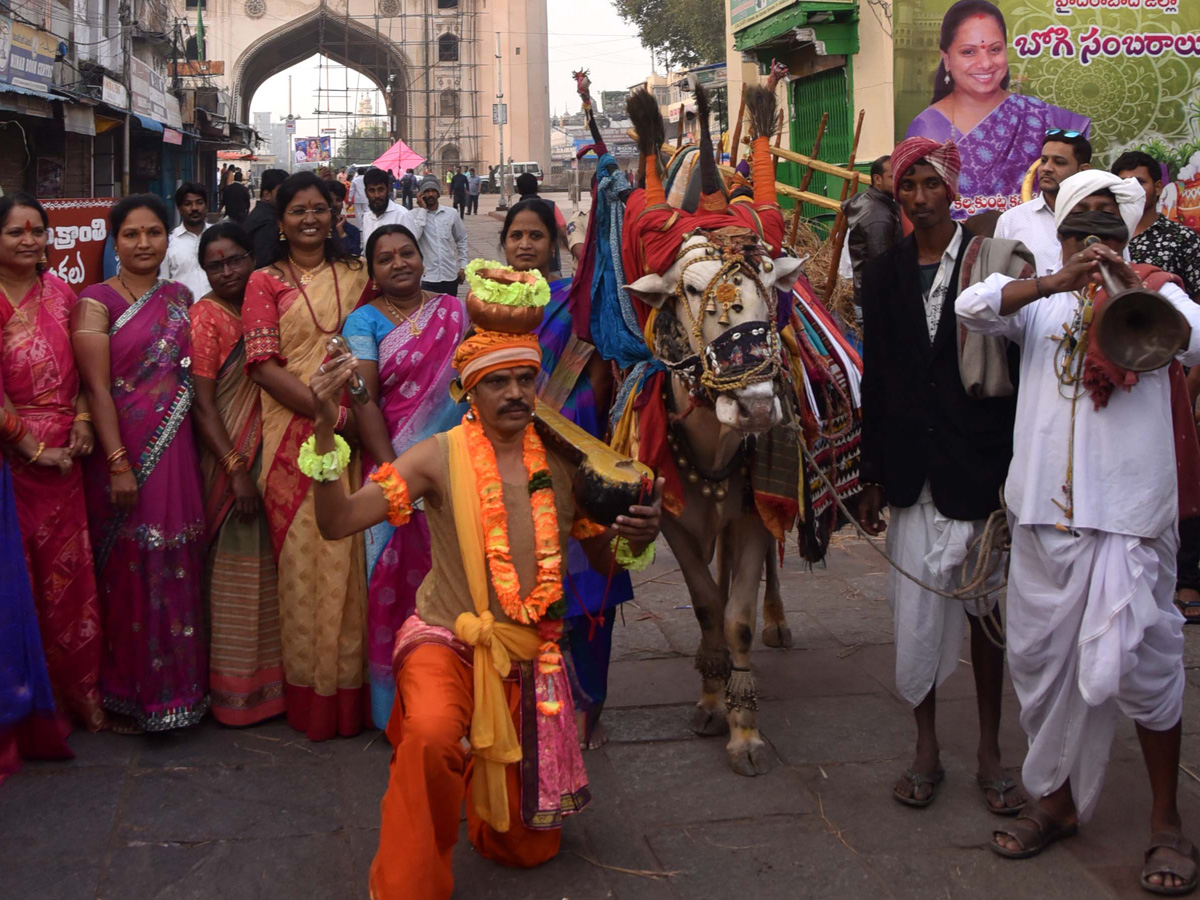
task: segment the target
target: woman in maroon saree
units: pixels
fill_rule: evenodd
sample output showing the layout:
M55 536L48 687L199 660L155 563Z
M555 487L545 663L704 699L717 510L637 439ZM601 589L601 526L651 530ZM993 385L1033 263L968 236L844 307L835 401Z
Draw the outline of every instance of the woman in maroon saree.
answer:
M0 362L7 398L43 453L61 450L72 458L87 456L95 442L80 384L69 335L69 316L77 297L59 277L40 269L48 235L46 214L35 198L21 193L0 198ZM77 465L65 469L29 463L26 457L8 449L17 512L36 603L45 657L60 714L73 717L93 732L105 724L98 685L102 642L99 607L86 514L82 472Z
M87 474L88 507L105 634L100 684L105 708L117 717L117 730L165 731L196 724L208 708L208 672L201 598L206 528L198 462L189 413L193 397L191 367L190 292L180 283L159 281L156 274L167 248L167 212L160 199L151 195L135 195L117 203L109 219L121 271L112 279L84 290L72 316L72 338L100 444Z

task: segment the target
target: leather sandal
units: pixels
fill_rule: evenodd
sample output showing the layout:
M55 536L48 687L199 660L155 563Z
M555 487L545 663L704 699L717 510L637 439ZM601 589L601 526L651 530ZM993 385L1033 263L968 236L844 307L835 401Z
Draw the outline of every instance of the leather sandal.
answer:
M1025 859L1038 855L1053 843L1076 834L1079 826L1075 823L1064 825L1057 822L1039 805L1031 801L1019 810L1019 813L1010 825L994 830L992 840L989 845L993 852L1003 857L1013 859ZM1010 837L1020 845L1020 850L1010 850L1000 845L995 839L1000 836ZM1021 825L1022 821L1031 824Z
M1196 889L1198 882L1198 862L1200 858L1194 845L1181 834L1173 832L1157 832L1151 836L1150 845L1145 854L1145 861L1140 880L1141 887L1149 893L1165 896L1180 896L1188 894ZM1151 875L1170 875L1184 880L1184 884L1179 886L1155 885L1148 880ZM1151 859L1157 849L1169 849L1187 858L1184 860L1161 860L1152 864Z
M1003 804L1005 801L1005 796L1010 791L1019 787L1016 781L1012 776L1006 774L996 779L984 779L978 773L976 777L977 783L983 794L983 801L988 811L995 815L1005 817L1016 817L1022 812L1023 806L1009 806L1005 805L998 807L992 805L988 797L988 791L995 791Z
M910 769L905 772L903 777L912 785L913 796L907 797L902 794L894 787L893 796L896 801L907 806L918 808L925 808L931 805L936 797L938 787L944 779L945 775L944 769L940 767L931 774L925 774L917 773ZM926 785L932 787L929 796L922 799L916 797L917 790Z

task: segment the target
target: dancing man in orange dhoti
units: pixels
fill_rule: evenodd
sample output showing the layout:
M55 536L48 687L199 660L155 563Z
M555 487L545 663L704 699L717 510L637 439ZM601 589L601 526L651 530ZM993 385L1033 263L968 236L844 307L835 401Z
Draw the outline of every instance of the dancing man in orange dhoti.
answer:
M598 572L648 565L658 530L660 484L645 505L633 505L607 529L578 511L572 492L576 466L543 444L532 421L541 351L533 332L549 293L542 278L518 280L505 272L499 281L485 279L467 303L474 326L452 361L471 409L459 426L414 445L391 464L383 464L365 487L348 497L336 476L349 452L334 432L338 400L357 366L352 356L338 356L322 365L310 380L317 411L315 435L301 450L300 466L314 479L317 522L325 538L338 539L385 520L400 526L422 499L431 536L432 566L418 593L416 612L398 632L394 656L397 694L386 734L395 748L383 808L379 849L369 874L372 900L445 900L453 891L451 858L466 794L469 838L482 856L510 866L533 867L553 858L560 846L562 816L581 810L589 798L558 641L561 634L563 563L568 536L579 538Z

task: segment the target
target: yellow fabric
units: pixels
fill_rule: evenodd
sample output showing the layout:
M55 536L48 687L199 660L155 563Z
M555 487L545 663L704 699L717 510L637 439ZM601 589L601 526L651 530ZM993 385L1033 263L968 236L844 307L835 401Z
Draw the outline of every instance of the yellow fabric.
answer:
M479 496L464 429L460 424L447 433L450 480L449 491L461 555L475 612L459 614L455 622L455 634L474 648L473 668L475 700L468 736L476 764L472 784L472 801L480 817L498 832L507 832L510 824L505 767L522 759L521 747L501 680L510 673L512 660L534 660L540 643L536 628L497 621L489 608L489 594Z

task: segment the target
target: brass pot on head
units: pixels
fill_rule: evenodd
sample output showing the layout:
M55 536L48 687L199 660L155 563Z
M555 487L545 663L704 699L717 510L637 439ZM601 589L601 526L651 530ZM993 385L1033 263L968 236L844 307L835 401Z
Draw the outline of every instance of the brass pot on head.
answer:
M1186 345L1189 334L1189 325L1182 315L1161 293L1143 288L1126 288L1115 278L1108 265L1102 261L1099 267L1109 299L1094 312L1093 330L1100 350L1113 363L1119 367L1135 373L1149 372L1167 366ZM1085 247L1101 241L1095 236L1088 236Z

